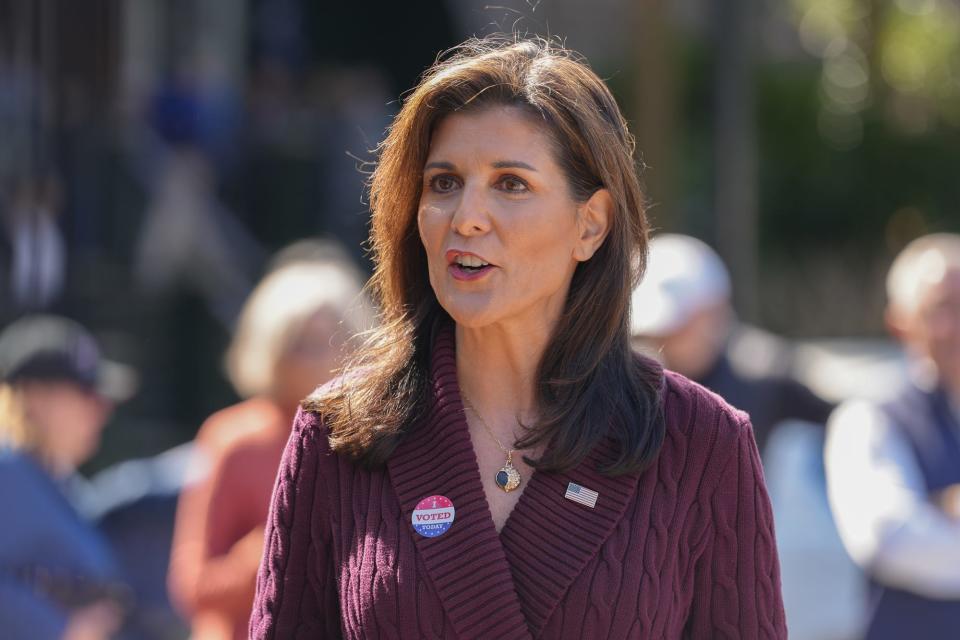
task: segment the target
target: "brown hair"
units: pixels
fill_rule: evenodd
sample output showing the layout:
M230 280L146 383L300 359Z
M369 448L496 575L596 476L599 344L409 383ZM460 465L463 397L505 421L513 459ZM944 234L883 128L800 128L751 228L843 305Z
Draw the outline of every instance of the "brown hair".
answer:
M466 41L432 66L407 98L379 149L379 161L371 178L370 199L372 214L371 244L376 265L369 287L381 307L382 322L355 356L341 382L306 400L305 409L321 412L329 422L333 449L373 467L384 463L406 431L426 415L429 398L430 353L436 328L450 319L438 302L428 280L427 259L417 230L417 210L432 131L446 114L498 105L518 106L541 122L555 145L557 161L566 174L574 200L584 203L597 189L607 188L615 205L608 236L591 259L577 266L563 312L539 364L536 392L540 421L529 426L516 446L521 449L552 443L545 456L529 463L539 469L560 470L575 466L603 439L612 438L618 455L603 464L602 471L613 474L643 469L657 456L665 430L659 402L662 371L652 362L634 357L629 346L629 306L631 288L645 266L648 227L633 157L634 142L610 90L579 56L550 40L498 37Z

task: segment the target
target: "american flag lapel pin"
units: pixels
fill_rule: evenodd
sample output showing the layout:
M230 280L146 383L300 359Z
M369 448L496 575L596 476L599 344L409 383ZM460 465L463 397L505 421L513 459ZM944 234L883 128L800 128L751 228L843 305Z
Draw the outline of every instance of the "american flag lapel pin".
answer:
M586 488L570 481L566 490L565 498L586 506L590 508L594 508L599 494L595 491Z

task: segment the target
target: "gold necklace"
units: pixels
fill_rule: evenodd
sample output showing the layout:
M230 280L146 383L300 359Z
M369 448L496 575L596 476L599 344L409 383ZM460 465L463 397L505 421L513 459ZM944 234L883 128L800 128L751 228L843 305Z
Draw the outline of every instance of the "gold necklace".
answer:
M506 456L506 462L497 472L495 476L495 482L498 487L508 493L518 488L521 483L521 476L518 470L514 466L512 462L512 456L515 449L509 449L503 445L490 428L482 416L476 409L465 395L461 391L461 396L464 402L465 406L471 410L481 423L481 424L497 445Z

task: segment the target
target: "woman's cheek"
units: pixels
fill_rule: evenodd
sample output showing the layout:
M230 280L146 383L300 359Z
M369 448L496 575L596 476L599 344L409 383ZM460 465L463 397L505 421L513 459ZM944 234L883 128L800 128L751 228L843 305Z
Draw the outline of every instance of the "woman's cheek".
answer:
M433 244L442 241L442 237L437 237L446 225L446 213L443 208L438 205L432 204L422 204L418 213L418 225L422 242L427 249L431 249Z

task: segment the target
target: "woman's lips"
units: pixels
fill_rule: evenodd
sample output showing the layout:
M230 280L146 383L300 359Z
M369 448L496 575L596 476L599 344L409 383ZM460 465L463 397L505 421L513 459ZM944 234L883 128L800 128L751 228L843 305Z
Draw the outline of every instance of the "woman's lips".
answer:
M452 249L446 252L445 256L448 263L448 270L454 279L462 281L473 281L484 277L496 266L490 263L483 257L471 252ZM482 263L482 266L470 267L461 264L462 262L475 263L473 264Z

